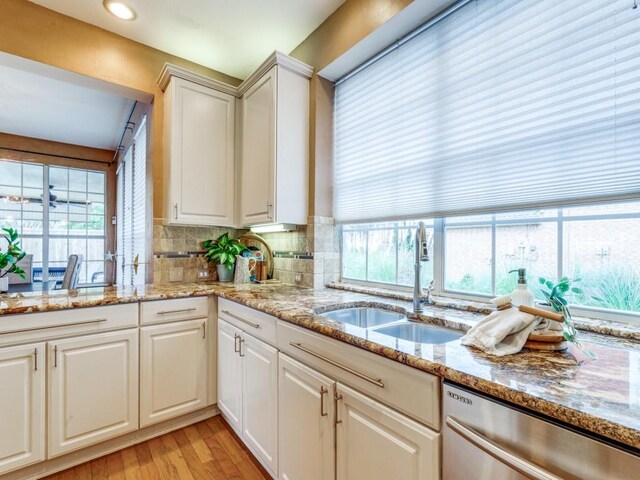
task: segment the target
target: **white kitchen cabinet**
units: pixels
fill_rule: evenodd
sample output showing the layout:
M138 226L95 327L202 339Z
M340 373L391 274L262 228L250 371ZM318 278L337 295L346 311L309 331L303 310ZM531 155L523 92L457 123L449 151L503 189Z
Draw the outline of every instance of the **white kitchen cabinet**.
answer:
M45 343L37 343L18 347L9 347L0 349L0 384L2 391L0 399L0 475L36 462L44 460L45 437Z
M141 368L140 393L140 425L144 427L203 408L207 405L207 318L150 326L141 328L140 356Z
M392 478L407 480L438 480L440 473L440 446L439 434L372 399L361 394L341 384L337 384L336 445L337 480L385 480Z
M49 414L49 456L54 457L138 429L138 329L132 329L117 332L103 333L53 341L48 344Z
M167 224L234 226L235 215L235 96L176 77L171 77L164 95L164 156L164 217Z
M266 468L277 475L278 449L278 354L277 350L219 317L218 328L218 406L229 423Z
M243 384L242 379L243 372L241 358L239 354L239 348L242 331L219 318L218 327L218 406L231 426L240 434L242 430L242 388Z
M242 360L242 433L247 445L272 473L278 473L278 351L267 344L249 335L243 334L239 355Z
M335 459L334 448L334 404L335 382L316 371L280 353L279 358L279 422L279 480L330 480L334 478Z
M277 223L305 224L307 220L308 190L309 87L310 67L282 54L275 53L256 73L248 78L239 88L242 93L242 136L240 202L240 224L244 226Z

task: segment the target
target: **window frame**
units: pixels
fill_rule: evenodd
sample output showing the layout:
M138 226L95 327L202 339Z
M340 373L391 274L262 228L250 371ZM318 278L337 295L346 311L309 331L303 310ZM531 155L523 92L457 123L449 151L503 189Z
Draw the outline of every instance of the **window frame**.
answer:
M514 225L531 222L540 223L555 223L557 230L557 262L556 269L558 278L563 277L564 261L564 245L563 232L565 223L573 221L586 221L640 219L640 213L622 213L579 215L564 215L564 209L571 208L566 206L548 210L556 210L556 216L550 217L525 217L510 219L496 219L496 215L503 212L492 214L490 220L463 222L453 222L447 223L445 218L439 217L433 219L433 253L431 259L433 266L433 295L476 302L486 302L497 295L479 293L445 288L445 268L446 230L447 226L451 227L472 226L491 226L491 271L492 293L496 290L496 227L503 225ZM640 312L623 311L580 305L571 305L573 313L578 316L635 324L640 324ZM409 286L349 278L341 274L341 281L351 284L407 292L412 292L413 288ZM341 272L344 272L343 242L341 241ZM537 278L528 280L530 288L537 288ZM340 234L341 240L345 229L340 225ZM596 206L605 204L599 202L591 205ZM364 226L360 230L368 231L368 227ZM366 257L369 254L367 245ZM576 205L580 207L585 205Z

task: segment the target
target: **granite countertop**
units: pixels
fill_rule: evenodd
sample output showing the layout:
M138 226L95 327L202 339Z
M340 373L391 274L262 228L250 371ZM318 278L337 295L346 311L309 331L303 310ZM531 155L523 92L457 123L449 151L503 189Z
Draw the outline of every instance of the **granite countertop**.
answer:
M37 312L213 294L238 302L298 325L340 340L545 415L635 449L640 449L640 343L631 327L622 338L587 332L581 334L586 348L598 355L595 360L578 365L569 353L527 351L504 357L495 357L461 345L459 341L435 345L422 344L395 338L331 320L317 314L336 305L366 306L370 305L405 312L411 312L411 305L402 294L389 298L353 291L330 289L313 290L289 285L240 285L216 283L194 283L133 287L111 287L41 293L0 295L0 315ZM471 305L465 310L446 308L446 303L437 302L442 306L426 307L422 315L407 315L412 319L466 330L487 313L480 305ZM605 324L603 331L609 331Z

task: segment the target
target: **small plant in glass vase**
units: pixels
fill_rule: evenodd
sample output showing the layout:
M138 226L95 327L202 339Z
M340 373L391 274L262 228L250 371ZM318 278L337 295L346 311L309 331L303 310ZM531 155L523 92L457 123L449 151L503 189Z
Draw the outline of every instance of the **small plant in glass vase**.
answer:
M551 280L540 277L539 282L543 287L540 291L546 300L546 305L552 308L564 317L563 328L563 338L574 345L591 358L596 357L593 353L584 349L578 338L578 332L574 324L568 302L564 295L582 294L584 290L571 285L581 281L581 278L570 279L567 277L562 277L558 283L554 284Z
M25 257L26 252L22 251L18 238L18 232L11 228L2 228L4 233L3 237L6 244L6 251L0 250L0 292L4 292L8 291L8 274L15 274L24 279L25 277L24 272L17 263Z

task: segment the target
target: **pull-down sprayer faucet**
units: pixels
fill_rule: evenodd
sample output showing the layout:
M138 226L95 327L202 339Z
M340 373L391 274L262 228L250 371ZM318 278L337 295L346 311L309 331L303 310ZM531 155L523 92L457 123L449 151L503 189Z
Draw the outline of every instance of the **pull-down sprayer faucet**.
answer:
M429 288L428 295L426 300L421 298L424 293L422 289L421 280L422 262L426 262L430 260L428 250L429 245L428 238L424 222L419 222L419 225L416 231L415 242L415 278L413 296L413 311L418 313L423 311L422 304L430 301L432 285L433 285L433 280Z

